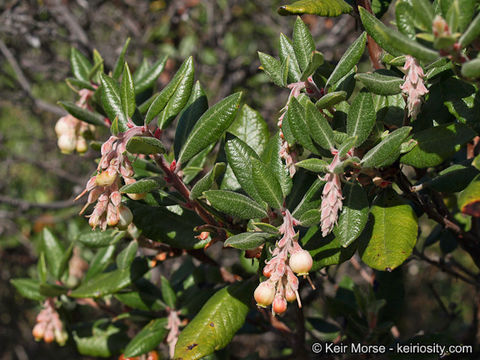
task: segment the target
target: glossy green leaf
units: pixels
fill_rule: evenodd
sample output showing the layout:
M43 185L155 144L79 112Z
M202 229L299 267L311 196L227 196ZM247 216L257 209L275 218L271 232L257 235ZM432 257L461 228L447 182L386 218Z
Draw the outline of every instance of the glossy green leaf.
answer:
M216 163L212 169L201 179L194 185L190 193L190 199L195 199L201 196L204 191L210 190L213 185L215 181L219 176L225 172L226 167L225 163Z
M328 122L312 102L307 103L305 116L308 127L313 140L323 148L329 150L336 148L333 139L333 131Z
M133 261L136 255L138 248L138 242L134 240L129 243L127 247L122 250L117 256L116 261L117 267L120 269L125 269L129 268Z
M434 10L432 5L429 0L412 0L412 7L414 11L417 21L422 24L423 29L429 30L432 28L432 24L434 16Z
M215 143L229 127L235 119L236 112L239 106L242 93L235 93L222 100L210 108L205 112L194 126L181 151L179 157L179 163L184 163L210 144Z
M472 60L465 63L462 66L461 72L464 77L469 78L475 79L480 77L480 59L476 59Z
M115 80L104 74L100 74L101 86L101 98L103 107L109 118L112 122L112 129L114 128L113 125L115 119L118 123L118 131L123 132L128 129L127 124L127 118L123 112L119 86L118 85Z
M410 0L400 0L395 3L396 24L399 31L411 39L415 39L416 32L415 25L415 17L413 13L413 9Z
M246 250L254 249L265 243L266 239L271 238L272 234L264 232L247 232L239 234L229 237L224 243L224 247L232 247L237 249Z
M322 96L315 104L315 106L319 109L328 109L347 99L347 93L344 91L335 91Z
M38 281L28 278L18 278L16 279L11 279L10 282L17 290L23 297L33 300L42 301L46 298L40 292L40 284Z
M107 358L113 355L118 355L128 341L130 340L121 328L113 324L106 319L101 319L92 324L93 323L82 323L76 326L73 330L73 339L76 344L78 352L82 355L93 357L102 357Z
M154 137L138 136L133 136L128 142L126 146L127 151L133 154L143 154L147 155L154 154L161 154L166 152L166 148L160 140Z
M125 235L125 232L118 232L117 230L95 231L88 230L80 234L77 240L85 246L95 248L108 246L117 241Z
M112 77L117 80L119 79L122 74L124 68L126 51L127 51L129 45L131 40L131 38L127 38L123 47L116 61L113 72L112 73Z
M283 123L287 125L296 141L298 143L313 153L318 154L318 151L315 147L310 136L311 130L308 125L306 117L305 110L301 104L299 103L297 99L293 97L290 99L287 111L283 120Z
M243 219L262 218L267 217L267 214L264 208L259 204L246 196L231 191L223 190L209 190L204 193L207 199L214 208L229 215Z
M313 51L311 55L305 69L302 73L300 81L305 81L307 80L309 76L313 75L318 68L324 63L324 58L323 54L317 51Z
M94 257L90 260L89 267L85 276L84 281L88 281L92 277L104 271L112 262L116 247L115 245L106 246L98 249Z
M358 238L364 229L368 219L369 209L369 203L365 192L359 184L348 182L344 184L342 191L344 198L343 205L343 209L340 215L337 226L334 230L335 235L343 247L347 247Z
M299 0L290 5L286 5L282 6L278 9L278 13L285 16L288 15L296 15L309 14L328 17L335 17L343 14L347 14L352 11L352 7L343 0Z
M178 360L183 359L195 360L199 359L225 347L230 342L234 335L242 326L249 310L254 284L250 282L243 282L225 287L214 294L201 309L191 322L183 329L176 344L174 359Z
M48 274L48 271L45 257L45 253L42 251L39 256L39 257L37 265L37 271L40 282L46 282Z
M330 75L326 83L325 87L330 84L334 84L350 72L359 61L365 49L366 42L367 36L364 31L349 47L341 58L333 71Z
M372 0L371 2L372 10L377 18L381 18L383 15L388 9L392 1L393 0Z
M315 51L315 44L312 36L308 28L299 16L296 20L295 22L292 39L293 41L293 46L297 60L301 70L304 71L306 70L311 58L312 53Z
M356 146L360 146L367 139L375 124L376 116L372 95L367 92L360 92L355 98L349 109L347 117L347 134L352 137L356 136L357 138Z
M69 246L66 251L65 250L60 260L58 274L58 278L60 279L64 274L67 269L68 265L73 253L74 242L71 242Z
M269 135L268 126L261 114L245 104L240 110L237 117L228 130L228 131L247 144L259 155L262 154L266 146Z
M428 187L440 192L453 193L461 191L465 189L473 179L479 172L477 169L472 166L467 166L459 164L455 164L440 172L438 176L435 177L429 181L422 183L423 187Z
M472 19L476 11L475 10L478 5L477 1L465 0L454 0L451 5L446 15L446 18L449 24L452 33L462 32L466 31L467 27L472 23ZM462 42L459 43L463 46Z
M133 183L125 185L118 190L122 193L133 194L137 194L148 193L152 191L157 189L162 186L164 182L158 178L148 178L144 179L141 179Z
M288 58L288 83L292 83L295 82L300 81L301 76L301 72L292 42L284 34L280 34L279 54L282 65Z
M168 279L163 276L161 278L161 284L162 298L166 305L172 309L175 309L176 307L177 298L175 292L172 287Z
M67 294L69 290L69 289L63 286L58 285L54 284L53 284L44 283L40 284L39 289L40 294L46 297L56 297Z
M76 103L65 101L61 101L58 103L73 116L78 119L85 122L98 126L106 126L106 123L104 121L104 116L96 112L91 111L80 107L75 104Z
M466 189L459 193L458 198L458 207L462 213L470 215L476 217L480 217L480 175L477 175L468 186Z
M64 248L56 237L52 233L48 228L44 228L42 233L43 241L43 248L45 255L46 260L49 271L55 279L59 279L62 274L60 273L61 267L61 263L64 252Z
M251 223L254 228L260 230L261 232L265 232L272 235L280 235L278 228L270 224L266 223L259 222L255 222L251 221L253 222Z
M305 193L302 199L295 209L292 214L294 218L298 218L305 212L311 209L319 208L321 203L321 199L320 201L322 191L321 191L325 183L323 180L317 179L310 187Z
M270 139L265 150L262 155L261 160L267 165L274 175L280 185L284 197L286 197L290 192L293 186L289 171L285 165L280 155L281 148L282 144L282 140L277 132Z
M309 227L317 224L320 223L321 218L321 214L320 210L316 209L312 209L305 212L301 215L299 219L301 226L305 227Z
M309 158L296 163L295 166L317 173L323 173L327 172L327 169L329 165L329 163L321 159L317 158Z
M163 70L168 57L164 56L152 65L148 70L140 72L140 76L136 76L137 72L134 76L135 90L136 94L139 94L145 91L154 86L157 79Z
M124 304L133 309L137 309L145 311L158 311L165 310L167 306L158 298L157 294L153 294L148 292L141 291L135 291L122 293L118 293L114 295L115 298Z
M126 117L129 118L132 116L135 110L136 103L135 100L135 89L132 76L129 68L127 63L125 63L124 68L120 90L120 94L123 111Z
M280 61L269 55L258 51L258 54L261 64L262 69L272 82L278 86L282 87L287 86L283 76L282 71L282 65Z
M91 84L90 82L82 80L75 78L70 77L65 80L68 86L76 91L78 91L82 89L86 89L94 91L95 89Z
M359 10L362 22L368 34L385 50L395 56L406 54L411 55L419 60L428 61L434 61L438 59L439 55L438 53L424 46L391 28L389 28L362 7L359 7Z
M264 163L259 160L255 158L251 158L252 166L252 174L253 182L255 186L260 197L264 201L268 204L275 209L283 209L283 194L282 189L274 174Z
M400 154L400 148L402 143L410 133L412 127L402 127L392 132L373 148L368 151L363 158L361 163L363 167L381 167L389 165L393 163L397 159Z
M197 81L193 87L188 101L180 116L175 132L174 147L175 158L178 159L181 148L187 139L193 127L203 114L208 108L208 102L207 97L199 81Z
M479 13L470 24L466 30L462 35L459 40L460 46L465 47L471 44L474 40L480 36L480 13Z
M473 138L476 134L471 128L463 124L452 123L438 126L421 131L413 135L413 139L418 143L412 150L401 157L400 161L405 164L420 168L436 166L448 159L464 145Z
M382 95L393 95L398 94L402 91L400 87L404 82L403 79L396 76L384 75L378 72L373 73L360 73L355 75L355 79L361 81L366 88L371 92L375 94Z
M360 251L362 260L369 266L375 269L383 271L391 271L403 263L410 255L416 243L418 230L418 222L414 211L393 189L386 189L374 200L370 212L372 216L372 224L368 225L366 231L361 238L362 245Z
M145 354L154 349L162 342L168 331L166 327L168 322L167 318L160 318L151 321L129 342L123 354L125 358L135 357L140 355Z
M90 62L81 52L76 49L72 47L70 53L70 59L71 69L73 74L77 79L89 82L89 73L92 68L92 64Z

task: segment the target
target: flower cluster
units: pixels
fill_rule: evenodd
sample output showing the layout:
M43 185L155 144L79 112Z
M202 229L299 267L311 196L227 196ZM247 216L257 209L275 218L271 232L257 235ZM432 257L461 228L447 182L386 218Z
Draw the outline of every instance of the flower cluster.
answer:
M101 158L97 170L97 174L89 179L85 189L77 198L77 199L89 192L87 203L81 211L81 215L91 203L97 202L92 213L89 217L89 224L94 230L98 225L103 231L108 226L116 226L121 229L126 229L133 219L130 209L121 203L121 195L119 191L122 177L125 184L130 184L135 182L132 164L126 155L126 145L133 136L137 136L150 135L145 126L133 126L125 132L110 137L101 147Z
M170 309L168 315L168 322L166 327L169 331L167 336L166 341L169 347L169 353L171 358L174 358L175 346L178 340L180 333L180 329L181 321L179 317L179 311L174 311L176 310Z
M53 298L48 298L44 303L44 307L37 316L36 321L37 322L32 331L32 333L36 341L39 341L43 339L46 343L50 343L55 340L59 345L63 346L66 342L68 338L67 332L63 329L63 325L58 313L55 308Z
M403 70L407 72L404 78L404 83L400 86L403 91L408 97L407 101L408 113L412 120L415 120L418 115L420 111L423 96L429 92L424 85L424 74L423 70L416 60L416 59L409 55L407 55L405 64Z
M58 137L58 146L62 153L69 154L76 150L79 153L85 153L88 148L86 137L88 132L93 133L95 130L95 126L86 123L76 118L69 113L58 120L55 126L55 131ZM88 108L88 100L93 95L93 91L86 89L79 90L80 99L76 103L77 106L86 109Z
M328 172L323 179L326 183L324 186L322 193L321 212L321 222L322 236L325 237L332 231L338 220L338 214L343 205L343 201L340 175L334 172L336 166L340 164L340 160L338 152L334 149L334 157L328 168Z
M285 312L287 308L287 302L297 301L300 308L302 306L298 292L299 280L295 274L306 276L310 270L313 264L313 260L308 251L302 249L298 242L298 236L293 227L299 223L287 209L284 214L284 221L279 230L283 236L277 243L275 248L272 253L272 258L266 262L263 273L268 279L260 283L253 294L258 306L265 307L272 305L272 312L275 314L280 314Z

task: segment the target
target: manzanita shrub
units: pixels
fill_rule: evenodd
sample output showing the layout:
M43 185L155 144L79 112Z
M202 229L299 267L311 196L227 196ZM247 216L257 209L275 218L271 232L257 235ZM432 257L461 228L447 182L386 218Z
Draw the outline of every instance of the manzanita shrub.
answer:
M310 305L323 294L319 289L327 279L321 269L346 262L356 254L381 278L416 254L422 257L424 247L448 233L478 267L480 263L480 237L478 221L480 214L480 156L476 157L480 122L480 104L478 99L480 18L477 0L399 0L393 3L396 28L388 27L379 20L390 1L358 1L359 8L341 0L303 0L278 9L281 15L310 13L328 17L349 13L360 19L363 31L334 66L324 59L303 20L296 18L292 38L280 34L279 58L259 52L261 68L276 86L289 95L284 107L271 116L278 128L271 134L261 114L242 102L242 93L235 93L211 105L200 83L195 81L193 58L186 59L168 84L158 92L154 86L167 61L165 57L150 66L145 62L132 73L125 59L128 40L113 69L104 69L102 56L96 51L92 62L74 48L70 55L73 77L66 80L78 96L78 102L60 102L69 113L57 122L58 146L63 153L85 152L89 141L91 148L100 152L98 166L78 198L87 198L81 213L86 215L93 231L79 233L67 246L45 228L36 278L11 281L23 296L44 303L32 333L37 340L75 343L80 353L88 356L156 359L159 343L166 342L171 359L202 359L227 346L237 331L253 335L275 329L295 339L295 328L336 326L321 319L309 317ZM388 302L384 293L362 292L351 282L343 281L335 297L329 297L328 317L349 319L335 331L340 340L392 344L392 318L380 313ZM294 358L308 355L309 343L322 340L309 337L283 347ZM237 262L227 267L213 259L204 250L217 243ZM151 275L171 257L181 257L181 263L168 278ZM421 216L438 223L430 233L422 232L418 225ZM104 141L94 141L96 128L108 126L112 135ZM372 68L361 72L357 66L368 49ZM428 238L422 248L415 248L419 237Z

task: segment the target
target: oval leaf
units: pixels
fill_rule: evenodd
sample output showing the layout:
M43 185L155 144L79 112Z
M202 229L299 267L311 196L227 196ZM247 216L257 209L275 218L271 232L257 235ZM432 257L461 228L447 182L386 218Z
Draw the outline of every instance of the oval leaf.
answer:
M376 116L372 95L367 92L360 92L355 98L348 111L347 120L347 134L352 137L356 136L357 138L355 146L359 146L367 139L375 124Z
M251 158L252 164L252 174L253 182L255 186L260 197L268 204L275 209L281 209L283 202L283 194L282 189L273 172L263 163L259 160L255 158Z
M294 4L281 6L278 10L279 14L284 16L289 15L296 15L309 14L321 16L331 17L335 17L343 14L347 14L352 11L352 7L342 0L301 0L293 3Z
M355 75L355 79L360 80L369 91L376 94L381 95L393 95L398 94L402 91L400 87L403 84L404 80L396 76L384 75L377 72L373 73L361 73Z
M164 338L167 333L167 328L168 320L165 318L161 318L150 321L128 344L124 352L123 356L127 358L134 357L147 353L152 350L153 350L162 342Z
M272 236L272 234L264 232L247 232L239 234L229 237L224 243L225 247L229 246L235 248L243 250L247 250L254 249L265 243L266 239Z
M458 197L458 206L462 213L470 215L476 217L480 217L480 175L477 175L472 181L467 188L460 193Z
M166 153L165 147L162 142L158 139L153 137L137 136L133 136L128 142L126 146L127 151L133 154L145 154L145 155Z
M400 154L400 148L402 143L408 135L411 130L411 127L403 127L392 132L377 145L366 153L361 162L363 167L381 167L389 165L393 163L397 159Z
M263 218L268 216L264 208L253 200L243 195L231 191L223 190L209 190L204 193L207 199L215 209L232 216L237 217L242 219Z

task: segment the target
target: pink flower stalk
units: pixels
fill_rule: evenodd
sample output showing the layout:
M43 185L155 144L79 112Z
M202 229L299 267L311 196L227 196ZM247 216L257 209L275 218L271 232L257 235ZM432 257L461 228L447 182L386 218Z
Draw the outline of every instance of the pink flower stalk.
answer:
M53 298L48 298L44 303L44 307L37 316L36 321L37 322L32 331L32 333L36 341L39 341L43 339L46 343L50 343L55 340L59 345L63 346L66 342L68 338L68 335L64 329L58 313L55 308Z
M321 212L321 222L322 236L325 237L332 231L338 220L338 212L343 208L343 200L341 186L340 175L333 172L335 168L340 162L340 159L337 151L333 149L334 157L331 163L328 167L328 172L323 179L326 183L323 189L322 195Z
M107 226L118 226L125 229L131 223L132 217L131 211L127 207L121 203L121 195L119 191L122 177L126 184L130 184L135 182L132 164L126 155L126 145L133 136L152 136L147 128L143 126L133 126L125 132L110 137L101 147L101 158L97 170L97 174L89 179L85 189L76 199L82 197L85 193L89 192L87 203L80 212L81 215L91 203L97 202L92 213L89 217L89 224L94 229L98 226L105 230Z
M174 310L170 310L168 316L168 322L166 327L169 331L166 339L169 349L169 354L172 359L174 357L175 347L176 343L177 343L180 332L179 326L180 328L181 322L179 316L179 312Z
M279 153L280 157L285 160L287 169L288 169L290 177L293 177L296 171L294 157L295 159L296 153L292 152L289 145L285 139L282 130L283 119L288 108L289 103L292 97L297 98L300 94L302 89L305 89L306 93L311 97L318 99L322 96L322 92L318 88L314 82L311 75L306 81L302 81L293 83L286 85L291 90L288 98L287 103L281 111L282 113L278 120L277 125L280 129L280 136L282 140L281 149Z
M58 146L62 153L69 154L76 150L78 153L82 153L86 152L88 148L84 134L88 131L93 132L95 131L95 126L86 123L76 118L69 113L58 120L55 126L55 130L58 137ZM93 94L93 91L86 89L79 90L80 99L76 103L76 105L84 109L89 108L88 101Z
M273 314L279 314L286 311L287 301L294 301L296 298L300 308L301 303L298 291L299 281L290 265L290 259L300 253L305 266L300 266L298 257L295 262L295 267L301 268L302 275L306 276L311 267L313 262L309 253L301 248L298 242L298 236L293 226L300 224L287 209L283 215L284 223L279 227L279 231L283 236L277 243L272 253L272 258L267 261L262 273L269 279L260 283L256 290L254 295L258 306L265 307L271 305Z
M407 103L408 111L410 116L412 120L416 119L420 111L423 96L429 92L424 85L424 74L423 70L416 60L411 56L407 54L405 64L403 70L407 72L404 78L404 84L400 86L404 94L408 95Z

